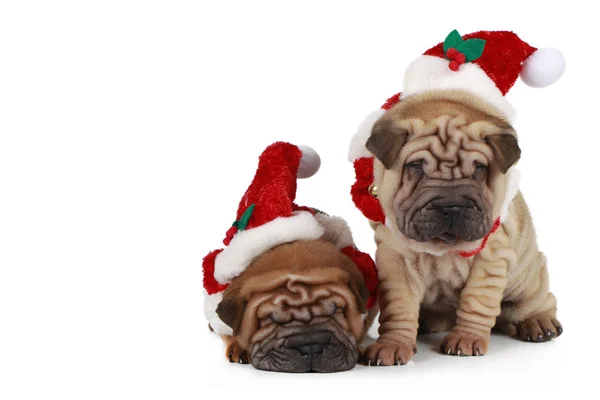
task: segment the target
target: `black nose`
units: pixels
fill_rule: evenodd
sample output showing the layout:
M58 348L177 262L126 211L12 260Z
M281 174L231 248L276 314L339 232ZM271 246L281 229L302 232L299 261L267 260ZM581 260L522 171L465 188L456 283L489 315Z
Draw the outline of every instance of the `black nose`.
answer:
M324 345L330 342L332 334L326 331L317 331L315 332L310 332L302 333L289 337L288 340L289 345L301 353L306 355L311 354L317 354L322 352Z
M443 215L448 222L451 223L464 214L467 209L474 206L473 200L455 193L451 193L451 194L438 199L433 200L431 203L431 207Z
M468 207L462 206L446 206L444 207L440 207L439 210L446 219L450 222L454 221L458 218L464 213L467 208Z

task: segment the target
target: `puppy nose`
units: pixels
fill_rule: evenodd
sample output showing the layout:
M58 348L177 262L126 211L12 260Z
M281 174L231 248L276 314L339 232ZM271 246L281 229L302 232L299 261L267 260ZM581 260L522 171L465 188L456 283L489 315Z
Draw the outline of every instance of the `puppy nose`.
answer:
M288 338L289 345L301 353L306 355L309 354L317 354L322 352L324 345L330 342L331 338L331 332L323 331L317 331L315 332L309 332L297 334Z
M457 218L462 215L466 208L465 206L447 206L443 207L440 207L439 209L443 216L449 221L453 221Z

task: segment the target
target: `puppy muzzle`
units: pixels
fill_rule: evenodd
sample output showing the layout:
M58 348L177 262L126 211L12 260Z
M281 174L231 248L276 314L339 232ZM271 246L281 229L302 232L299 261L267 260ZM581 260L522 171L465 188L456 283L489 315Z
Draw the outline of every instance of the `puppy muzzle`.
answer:
M299 373L304 372L317 372L326 373L343 371L351 369L355 366L358 359L355 338L333 321L329 321L315 325L283 326L277 329L268 337L253 346L251 352L252 364L258 369L270 371Z
M408 237L420 242L439 240L449 245L454 245L458 240L475 241L484 237L490 231L492 220L484 203L479 188L472 185L457 185L459 186L425 187L415 192L416 199L406 211L399 213L398 226L402 233Z

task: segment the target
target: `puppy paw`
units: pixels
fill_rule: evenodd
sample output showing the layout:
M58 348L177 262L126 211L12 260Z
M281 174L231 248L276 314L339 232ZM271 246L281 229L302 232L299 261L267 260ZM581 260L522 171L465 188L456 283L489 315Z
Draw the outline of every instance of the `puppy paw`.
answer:
M389 342L383 343L379 341L370 345L364 350L361 359L362 365L376 366L404 365L408 363L416 352L416 344L408 344L401 342Z
M563 328L561 324L557 319L553 317L540 316L527 319L527 320L517 325L517 335L520 340L531 342L545 342L559 336L563 333Z
M236 341L227 345L225 355L229 362L234 363L245 364L249 363L248 352L240 347L240 346Z
M477 336L464 333L450 332L444 339L440 347L441 352L448 355L469 356L479 356L484 355L487 351L489 340L489 338L484 338Z

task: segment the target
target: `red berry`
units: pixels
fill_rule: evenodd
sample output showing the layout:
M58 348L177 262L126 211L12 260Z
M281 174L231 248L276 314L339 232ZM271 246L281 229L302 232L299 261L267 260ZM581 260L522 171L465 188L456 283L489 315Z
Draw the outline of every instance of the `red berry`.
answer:
M226 233L226 236L223 242L226 245L224 246L229 246L229 245L231 241L238 231L238 228L235 226L231 226Z
M459 54L461 54L454 48L450 48L446 53L447 58L451 59L451 60L455 59L455 57Z
M456 61L451 61L449 64L449 68L453 71L455 72L459 70L459 68L460 64Z
M466 61L466 56L462 53L458 53L458 55L453 59L459 64L464 64Z

